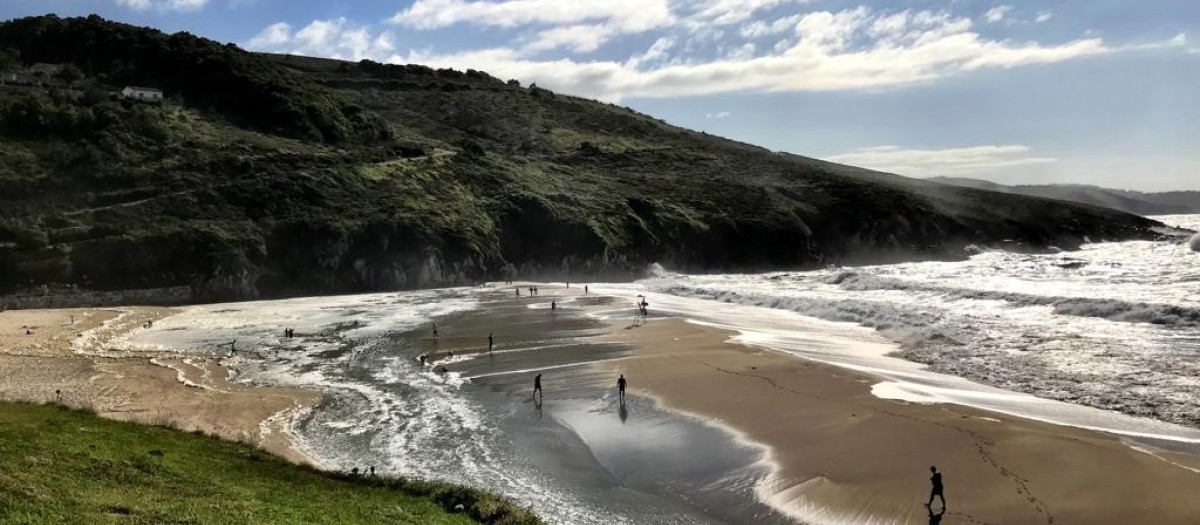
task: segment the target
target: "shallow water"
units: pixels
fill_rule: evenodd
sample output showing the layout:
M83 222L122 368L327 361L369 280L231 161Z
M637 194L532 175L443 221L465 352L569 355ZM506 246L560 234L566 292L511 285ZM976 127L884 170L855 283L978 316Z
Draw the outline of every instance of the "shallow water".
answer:
M320 407L290 424L302 447L325 469L375 468L379 473L450 481L497 491L531 507L554 524L654 524L785 523L785 519L754 498L755 485L766 473L761 449L736 442L727 431L699 420L661 410L647 399L633 399L622 409L607 386L611 378L595 377L585 364L628 358L631 349L621 345L588 343L582 339L599 328L597 321L575 314L581 304L566 298L558 311L549 311L549 298L511 303L504 291L459 289L197 306L128 335L123 343L131 347L208 351L227 356L234 340L239 352L226 360L242 383L317 388L327 394ZM546 372L546 397L539 407L527 395L534 374ZM486 333L499 331L495 352L474 353L486 347ZM433 319L438 318L440 338L430 337ZM422 367L417 356L428 353L432 368ZM298 333L292 340L281 337L288 326ZM434 373L442 365L452 365L454 373Z

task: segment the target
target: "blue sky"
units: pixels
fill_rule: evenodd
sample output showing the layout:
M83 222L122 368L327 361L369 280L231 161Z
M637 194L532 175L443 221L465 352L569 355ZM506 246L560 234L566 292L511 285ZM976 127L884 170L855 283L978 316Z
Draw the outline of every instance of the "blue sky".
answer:
M1035 0L457 0L3 0L0 19L54 12L62 16L92 14L176 32L182 30L256 50L476 69L565 92L617 102L677 124L785 151L916 176L946 175L985 178L1004 183L1087 183L1142 190L1200 189L1200 0Z

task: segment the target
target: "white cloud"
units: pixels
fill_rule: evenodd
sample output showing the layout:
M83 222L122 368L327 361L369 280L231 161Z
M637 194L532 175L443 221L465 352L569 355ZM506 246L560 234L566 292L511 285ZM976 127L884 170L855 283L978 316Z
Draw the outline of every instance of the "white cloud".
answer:
M746 21L759 11L774 8L785 4L806 3L810 0L703 0L700 4L692 17L699 23L731 24Z
M803 14L797 14L779 18L770 22L756 21L750 23L743 26L740 31L741 35L745 38L757 38L765 36L778 34L792 31L803 16Z
M665 37L660 37L643 53L630 58L624 65L634 69L647 65L651 65L668 60L670 58L668 52L675 46L675 42L671 38Z
M461 0L418 0L410 10L440 2L479 10L500 12L511 21L543 21L550 26L528 35L524 46L442 52L432 49L396 51L391 34L354 26L343 19L319 20L298 31L283 23L267 27L247 44L252 49L350 59L368 58L395 63L418 63L440 68L479 69L502 78L516 78L558 91L616 102L625 97L669 97L734 92L869 90L926 82L979 70L1052 63L1131 50L1185 45L1183 34L1165 42L1110 48L1099 36L1058 43L990 39L974 31L971 19L940 11L881 12L864 7L833 12L820 11L780 18L760 28L752 23L741 28L742 36L767 34L778 29L784 37L760 48L717 25L681 34L665 31L646 52L623 59L583 60L561 56L543 58L545 52L556 48L576 52L595 51L623 31L618 15L589 0L561 3L571 9L590 5L582 11L538 13L536 18L524 11L508 12L495 6L540 5L543 0L465 3ZM404 23L439 24L454 23L433 13L427 21L415 11ZM710 5L709 0L691 0L691 5ZM465 14L452 20L475 20ZM685 17L667 12L665 19ZM627 0L612 0L606 3L621 4Z
M1035 23L1043 23L1050 20L1053 16L1053 13L1050 11L1042 11L1037 14L1035 19Z
M538 32L533 42L524 48L529 51L536 52L566 47L575 52L590 52L597 49L618 33L608 25L572 25L556 27Z
M326 20L317 20L294 32L288 23L277 23L265 28L246 44L247 48L254 50L323 57L355 61L363 59L383 59L395 52L394 35L386 31L373 35L366 27L356 27L343 18Z
M971 147L927 150L905 149L895 146L881 146L858 149L847 153L826 157L824 160L910 176L943 176L962 175L997 169L1046 164L1058 162L1056 158L1030 156L1030 147L1019 145L985 145Z
M608 25L627 32L643 31L668 25L673 22L668 0L511 0L489 1L443 0L416 0L413 4L390 19L392 23L420 29L435 29L462 23L480 26L512 27L529 24L576 24L591 21L603 21Z
M994 23L999 22L1004 19L1007 13L1012 10L1012 5L1000 5L990 9L984 13L984 19L989 23Z
M707 61L673 62L654 69L640 69L636 63L611 61L533 60L513 49L501 48L450 53L415 52L391 57L390 61L424 63L437 67L476 68L507 78L518 78L561 91L613 101L629 96L664 97L739 91L820 91L883 88L937 79L979 69L1055 62L1114 52L1099 39L1078 40L1059 44L1022 43L987 39L971 30L971 20L940 12L917 12L899 18L860 7L852 10L807 13L795 22L796 41L776 46L772 54L750 57L724 57Z
M733 114L727 111L723 111L721 112L712 113L708 113L704 116L709 119L723 119L728 117Z
M726 57L731 60L747 60L751 59L755 56L756 48L755 44L751 43L746 43L730 51L726 55Z
M202 9L207 5L209 0L116 0L117 4L134 10L143 11L152 9L156 9L164 11L196 11Z

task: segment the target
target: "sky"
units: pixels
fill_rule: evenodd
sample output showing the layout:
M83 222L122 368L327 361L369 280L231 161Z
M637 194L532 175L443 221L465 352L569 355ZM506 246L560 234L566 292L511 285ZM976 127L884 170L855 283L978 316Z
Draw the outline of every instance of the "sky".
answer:
M618 103L679 125L783 151L907 175L981 178L1007 184L1080 183L1149 191L1200 189L1200 0L230 0L1 0L0 19L51 13L67 16L92 14L167 31L185 31L252 50L478 70L563 92Z

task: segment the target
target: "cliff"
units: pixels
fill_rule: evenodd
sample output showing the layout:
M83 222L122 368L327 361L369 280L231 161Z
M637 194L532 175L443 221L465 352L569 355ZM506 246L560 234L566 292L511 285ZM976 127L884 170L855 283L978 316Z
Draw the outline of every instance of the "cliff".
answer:
M969 245L1035 250L1076 248L1083 242L1151 237L1154 221L1095 207L931 183L785 154L677 127L631 110L493 78L485 73L254 54L184 33L171 35L91 17L66 19L49 16L0 23L0 48L17 50L20 63L71 63L82 75L47 79L44 86L0 86L0 293L58 283L96 291L190 287L192 301L452 285L506 277L591 279L634 277L653 261L681 271L748 271L918 259L963 258ZM126 84L161 87L168 99L161 105L120 100L112 94Z

